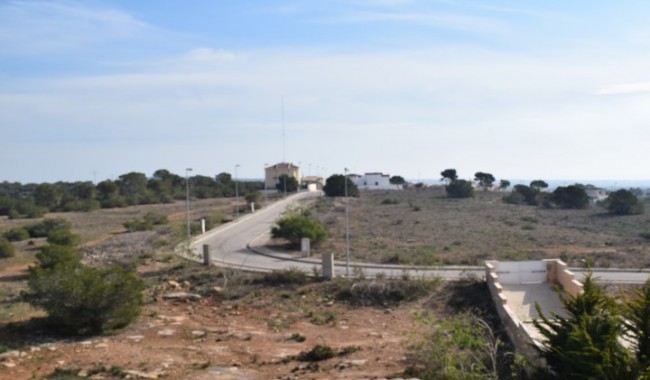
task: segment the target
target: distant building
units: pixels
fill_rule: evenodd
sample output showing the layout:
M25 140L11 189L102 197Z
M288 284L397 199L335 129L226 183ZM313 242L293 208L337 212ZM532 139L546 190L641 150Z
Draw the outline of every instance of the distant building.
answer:
M279 163L265 168L265 189L276 189L276 185L279 181L279 177L285 174L290 177L295 177L299 184L302 182L301 172L299 167L291 163Z
M596 187L592 185L587 185L584 189L587 195L592 203L605 200L608 196L608 191L604 189Z
M364 175L354 174L349 174L348 177L360 190L392 190L401 189L401 185L394 185L389 183L390 175L378 172L372 173L365 173Z
M302 179L301 183L304 185L316 184L317 188L321 188L325 185L325 181L323 177L317 176L303 176Z

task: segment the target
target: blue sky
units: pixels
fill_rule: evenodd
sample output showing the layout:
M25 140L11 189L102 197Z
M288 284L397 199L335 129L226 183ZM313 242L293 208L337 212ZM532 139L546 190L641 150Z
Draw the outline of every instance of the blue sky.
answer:
M410 178L435 178L444 168L456 168L463 179L478 171L492 172L498 179L529 178L590 180L603 179L648 180L645 157L650 146L650 2L641 1L419 1L415 0L243 1L91 1L0 1L0 181L40 182L113 179L131 170L151 174L162 167L180 174L189 166L198 174L212 175L239 167L239 177L261 177L264 165L285 160L302 165L303 173L328 175L347 167L356 172L381 171ZM283 147L282 98L284 102L285 151Z

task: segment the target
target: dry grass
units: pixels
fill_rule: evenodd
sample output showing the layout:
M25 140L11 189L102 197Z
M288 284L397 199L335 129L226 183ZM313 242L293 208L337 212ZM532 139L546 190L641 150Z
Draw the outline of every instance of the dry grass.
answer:
M446 197L442 186L419 190L397 191L366 191L357 199L351 198L349 207L351 252L355 260L368 262L433 265L450 264L480 264L487 259L523 260L560 257L574 265L582 258L590 258L597 267L650 267L650 243L639 235L650 230L650 214L618 217L608 216L602 208L595 206L586 210L556 210L506 204L501 201L503 193L478 191L474 199L451 199ZM330 238L313 252L343 252L345 232L343 199L323 198L314 215L328 227Z

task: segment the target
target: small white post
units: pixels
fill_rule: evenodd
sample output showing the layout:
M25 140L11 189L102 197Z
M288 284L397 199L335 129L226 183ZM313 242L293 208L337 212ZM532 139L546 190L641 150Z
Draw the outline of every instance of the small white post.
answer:
M308 238L302 238L301 241L301 252L304 253L305 258L310 256L310 239Z
M201 219L201 226L202 234L205 234L206 230L206 226L205 219Z

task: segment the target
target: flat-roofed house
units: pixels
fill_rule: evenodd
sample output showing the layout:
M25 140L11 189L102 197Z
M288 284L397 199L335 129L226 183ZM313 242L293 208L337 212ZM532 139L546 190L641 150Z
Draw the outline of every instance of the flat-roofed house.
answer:
M348 176L353 183L361 190L392 190L401 189L401 186L397 185L390 184L390 177L388 174L384 174L380 172L373 172L371 173L366 173L362 176L357 174L351 174Z

